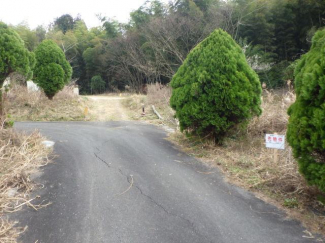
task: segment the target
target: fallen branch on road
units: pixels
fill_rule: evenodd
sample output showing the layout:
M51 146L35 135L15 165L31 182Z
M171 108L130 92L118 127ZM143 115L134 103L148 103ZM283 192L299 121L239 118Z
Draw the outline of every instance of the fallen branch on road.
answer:
M133 176L131 174L131 181L130 185L128 189L121 193L116 195L116 196L120 196L124 194L129 191L132 187L134 182Z

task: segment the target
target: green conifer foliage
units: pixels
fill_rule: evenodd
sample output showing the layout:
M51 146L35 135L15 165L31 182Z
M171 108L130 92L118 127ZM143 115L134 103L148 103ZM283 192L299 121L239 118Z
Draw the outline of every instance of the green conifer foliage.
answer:
M97 76L92 77L90 87L91 85L91 90L92 94L96 94L103 93L105 90L105 84L106 84L105 82L100 75L95 75Z
M257 75L250 67L247 63L244 54L242 50L232 38L229 34L220 29L215 31L207 38L194 48L190 53L171 81L171 86L173 90L170 102L172 107L176 112L176 117L179 118L181 130L187 129L192 133L200 135L206 135L211 134L219 143L227 134L227 132L239 124L243 124L254 115L261 115L261 86Z
M302 56L295 70L295 87L297 98L295 103L289 108L288 113L290 116L287 134L287 138L294 151L294 155L298 160L300 171L311 185L317 185L321 190L325 192L325 29L317 32L312 41L312 46L309 52Z
M72 69L70 65L66 59L63 52L56 43L51 40L44 40L37 48L35 52L36 64L34 72L34 79L37 84L42 88L49 99L52 99L56 93L62 89L67 84L71 77L72 73Z
M12 72L18 72L24 75L28 78L31 78L33 65L35 64L35 59L34 54L30 53L25 47L23 41L16 32L5 24L0 21L0 89L4 81Z
M32 69L35 64L35 59L34 54L29 52L25 47L23 41L16 32L9 27L7 25L0 21L0 117L2 116L3 110L2 91L1 89L4 82L8 75L14 72L18 72L25 76L29 79L33 74Z

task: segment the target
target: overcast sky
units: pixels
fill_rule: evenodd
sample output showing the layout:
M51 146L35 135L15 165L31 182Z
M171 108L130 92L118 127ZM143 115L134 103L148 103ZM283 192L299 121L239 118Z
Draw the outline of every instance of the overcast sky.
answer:
M81 14L82 19L84 19L88 27L100 26L100 23L95 14L101 14L108 17L113 18L121 22L127 22L129 18L129 13L134 10L140 7L146 0L50 0L0 0L0 20L8 24L16 25L24 21L28 23L29 27L33 29L39 25L43 25L46 27L56 18L68 13L73 17L76 17L78 13ZM163 0L163 2L169 2L169 0Z

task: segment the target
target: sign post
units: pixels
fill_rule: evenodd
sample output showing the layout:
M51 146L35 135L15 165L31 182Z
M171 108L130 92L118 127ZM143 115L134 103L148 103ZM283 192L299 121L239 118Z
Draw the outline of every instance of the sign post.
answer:
M278 151L279 149L284 150L285 148L285 135L271 134L266 134L265 139L266 143L266 147L269 148L273 148L274 150L274 163L277 163L278 161Z

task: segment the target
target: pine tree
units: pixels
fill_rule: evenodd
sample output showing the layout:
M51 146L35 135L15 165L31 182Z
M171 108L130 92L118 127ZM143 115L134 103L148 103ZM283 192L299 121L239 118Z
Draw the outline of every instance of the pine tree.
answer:
M298 160L300 172L304 175L307 181L312 185L317 185L321 190L325 192L325 108L325 29L315 33L312 42L312 46L310 50L307 54L303 55L295 70L295 87L297 98L295 103L289 108L288 113L290 116L287 134L287 138L294 151L294 155Z
M170 101L172 108L176 110L176 117L179 118L181 130L187 129L192 133L200 135L206 135L211 134L219 143L226 136L229 130L240 124L242 124L254 115L261 115L261 86L257 75L248 65L242 50L231 37L231 36L222 30L216 30L212 34L193 49L188 56L171 81L171 86L173 89L172 96Z

